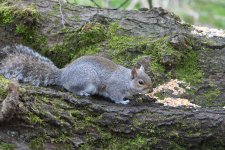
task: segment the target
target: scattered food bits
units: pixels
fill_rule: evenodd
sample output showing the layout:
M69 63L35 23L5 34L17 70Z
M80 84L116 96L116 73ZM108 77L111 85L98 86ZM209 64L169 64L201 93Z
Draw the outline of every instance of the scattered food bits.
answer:
M185 93L186 90L184 88L180 87L180 84L186 85L185 86L186 89L190 89L190 87L184 81L180 81L176 79L172 80L170 80L170 81L164 84L157 86L159 87L154 88L152 93L147 94L149 97L157 99L156 103L161 103L165 105L163 106L169 106L176 107L180 106L193 107L201 107L197 105L192 103L187 99L181 98L168 97L163 99L164 100L158 99L160 98L156 96L156 94L161 92L165 90L171 90L173 95L179 95Z
M201 36L205 36L209 38L212 37L223 37L224 39L225 35L225 30L220 29L216 29L212 28L204 27L195 26L193 25L194 30L190 32L193 34Z
M177 80L178 79L173 79L175 80L170 80L170 81L164 84L157 86L159 87L154 88L153 92L148 95L156 95L154 94L161 92L159 91L167 90L165 89L170 90L174 92L171 94L175 95L182 94L185 92L185 89L182 88L178 85L181 84L186 84L185 82ZM190 88L188 85L187 88ZM153 97L151 98L155 98L157 97Z
M187 99L179 98L174 98L168 97L170 98L166 98L162 100L157 100L156 103L163 103L165 107L166 106L170 106L175 107L181 106L194 107L201 107L197 105L192 103Z

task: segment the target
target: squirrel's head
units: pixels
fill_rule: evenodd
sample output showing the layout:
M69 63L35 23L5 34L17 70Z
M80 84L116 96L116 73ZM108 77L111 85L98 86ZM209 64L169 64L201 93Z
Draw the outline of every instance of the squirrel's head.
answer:
M133 89L138 95L138 93L143 94L154 92L153 91L152 83L150 78L145 72L145 70L143 66L142 65L139 69L133 68L131 72L132 87L132 91Z

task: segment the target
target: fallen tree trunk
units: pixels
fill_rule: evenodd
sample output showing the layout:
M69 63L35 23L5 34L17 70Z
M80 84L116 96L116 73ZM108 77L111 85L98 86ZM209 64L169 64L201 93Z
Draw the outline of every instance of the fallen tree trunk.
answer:
M22 149L29 146L32 149L42 148L47 149L51 148L55 149L58 147L71 149L80 147L85 149L90 148L118 149L123 148L128 149L133 148L137 149L150 148L148 147L161 149L168 148L222 148L224 145L224 136L225 110L216 108L178 108L166 107L147 102L143 104L134 103L127 106L114 104L106 101L98 97L96 100L83 98L75 98L72 94L52 90L48 88L30 87L26 87L22 86L23 91L20 95L21 105L17 116L11 121L1 125L1 135L0 140L9 143L14 144L15 148Z
M220 106L224 106L225 87L224 83L225 61L225 39L221 37L215 37L207 38L198 34L191 34L194 28L186 24L182 24L177 16L162 9L155 9L148 11L126 11L86 7L67 4L61 5L66 28L62 25L58 2L54 1L23 1L14 3L13 2L0 5L0 16L1 24L0 29L1 47L14 43L21 43L31 47L48 56L59 66L63 66L72 59L85 54L93 54L93 50L99 54L110 58L117 62L127 66L138 56L149 56L152 61L150 65L154 63L166 69L162 72L149 72L156 86L163 79L169 79L169 76L178 77L186 79L190 76L201 80L192 85L195 92L187 96L194 102L202 106L215 106L202 108L166 107L149 101L139 102L133 102L128 105L117 105L100 97L80 98L59 89L36 87L20 84L19 109L12 120L0 124L0 148L31 149L72 149L76 148L85 149L151 149L200 148L225 148L225 127L225 110ZM183 61L185 56L182 56L197 52L198 56L198 69L205 74L198 77L199 72L194 72L186 78L179 76L180 68L185 68L185 63L192 61ZM5 99L6 95L7 80L1 77L0 87L1 99ZM161 51L156 55L150 51ZM162 51L168 48L172 51ZM67 56L73 53L73 58ZM120 57L124 54L128 57ZM187 68L193 66L189 64ZM190 82L195 80L191 78Z

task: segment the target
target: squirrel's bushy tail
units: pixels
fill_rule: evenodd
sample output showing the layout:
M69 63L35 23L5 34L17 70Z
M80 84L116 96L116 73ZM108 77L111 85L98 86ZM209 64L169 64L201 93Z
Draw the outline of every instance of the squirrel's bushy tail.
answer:
M25 46L21 45L16 45L14 46L8 46L0 50L0 74L4 76L9 79L13 78L17 78L17 80L24 82L28 82L35 86L41 85L45 86L53 84L59 84L58 79L60 75L60 69L57 68L53 63L53 62L46 58L35 52L31 49Z

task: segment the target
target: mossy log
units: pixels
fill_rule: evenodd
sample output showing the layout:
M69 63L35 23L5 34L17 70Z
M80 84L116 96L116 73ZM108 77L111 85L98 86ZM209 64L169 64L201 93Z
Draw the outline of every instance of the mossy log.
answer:
M201 148L224 149L225 136L224 138L225 131L224 125L225 123L225 110L217 108L178 108L166 107L152 103L147 102L142 104L134 103L127 105L120 105L105 101L105 99L97 97L93 98L75 98L72 94L63 92L49 88L25 86L20 86L20 104L18 108L18 112L11 121L1 123L1 129L0 134L1 146L13 147L16 149L70 149L78 148L83 149L93 149L97 148L104 149L149 149L153 148L162 149L187 149L192 148L197 149Z
M153 79L155 85L171 78L178 78L191 83L192 90L185 96L203 107L199 108L187 108L181 107L177 108L167 107L148 101L139 102L134 100L130 105L121 105L115 104L101 97L77 97L57 87L35 87L28 85L20 84L19 94L19 103L17 111L11 120L0 124L0 148L5 149L192 149L225 149L225 111L223 107L225 103L225 38L219 37L207 37L191 34L193 27L180 21L179 17L160 8L144 11L126 11L110 9L102 9L80 6L75 6L71 4L62 4L62 13L59 12L59 1L21 1L1 2L0 9L0 47L15 43L19 43L29 46L50 58L60 67L81 55L92 54L102 55L128 67L136 63L146 56L151 58L149 74ZM7 90L8 80L0 76L0 97L2 102L7 96ZM64 17L65 27L61 24Z

